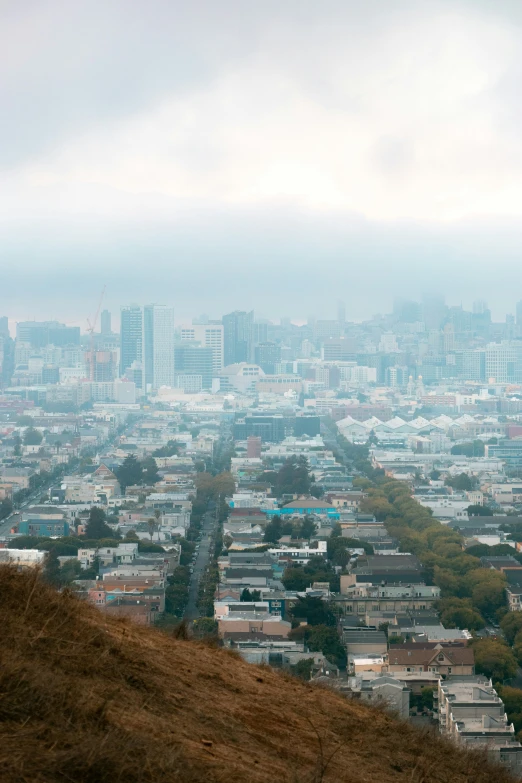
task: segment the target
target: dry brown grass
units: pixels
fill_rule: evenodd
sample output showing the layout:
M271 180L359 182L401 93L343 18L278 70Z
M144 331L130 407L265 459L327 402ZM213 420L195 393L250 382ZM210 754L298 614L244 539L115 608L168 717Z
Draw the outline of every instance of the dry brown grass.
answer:
M504 772L487 764L483 756L466 753L377 711L264 668L247 665L237 656L201 643L177 639L104 616L67 593L61 595L44 585L35 573L22 574L4 566L0 570L0 782L5 783L48 783L56 781L75 783L273 783L449 783L506 783L512 779Z

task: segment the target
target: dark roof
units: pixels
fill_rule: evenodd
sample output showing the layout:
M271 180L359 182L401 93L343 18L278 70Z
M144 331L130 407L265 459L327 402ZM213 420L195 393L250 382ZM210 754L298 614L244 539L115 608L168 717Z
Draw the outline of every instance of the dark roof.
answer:
M364 643L381 643L385 645L387 644L386 634L382 631L378 630L360 628L362 629L343 628L343 642L347 644Z
M515 585L522 586L522 572L518 569L508 569L510 568L504 570L504 575L506 578L509 585Z
M258 568L247 568L249 567L241 568L229 568L225 569L225 575L227 579L230 579L246 577L272 577L272 567L262 566Z
M522 569L522 564L510 555L505 555L503 556L484 556L480 558L483 565L487 567L491 567L497 570L504 568Z
M450 520L449 527L467 529L477 527L497 527L502 524L506 523L506 520L517 520L522 523L522 517L492 516L472 516L467 519Z
M230 565L238 566L241 564L249 565L247 564L264 565L271 565L273 561L271 556L264 552L229 552L228 554Z
M383 583L393 585L403 584L404 585L419 584L424 582L421 576L421 572L412 570L404 571L387 570L374 571L367 569L356 569L351 572L356 576L356 583L367 583L376 584Z
M433 661L435 662L438 655L442 653L447 658L454 664L474 665L474 652L472 648L463 646L445 647L439 651L437 648L427 649L418 644L413 644L410 648L406 649L400 648L395 650L395 645L391 646L388 652L390 665L400 665L404 666L419 665L427 665Z
M293 501L283 506L284 509L289 509L296 508L294 509L307 508L332 508L332 504L312 497L305 498L301 498Z
M462 641L452 642L427 642L423 641L415 642L405 642L393 644L393 650L407 650L418 649L431 650L437 648L453 648L457 646L462 647L467 645L467 641L463 640Z
M359 563L360 567L368 568L374 570L389 570L393 569L402 571L407 570L419 570L421 563L415 555L401 553L396 555L367 555L363 558L359 558Z

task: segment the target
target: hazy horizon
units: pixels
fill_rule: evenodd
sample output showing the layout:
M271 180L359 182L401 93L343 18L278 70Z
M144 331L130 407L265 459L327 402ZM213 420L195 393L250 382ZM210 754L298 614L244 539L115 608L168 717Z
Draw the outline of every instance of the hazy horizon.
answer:
M522 69L522 4L505 0L493 4L474 0L400 0L380 2L269 0L261 6L232 0L186 3L170 0L61 3L57 0L23 1L2 7L0 61L4 78L0 87L4 119L0 131L0 250L2 261L2 313L15 320L55 318L84 326L95 311L102 286L107 286L104 306L116 314L125 303L157 301L173 306L178 324L204 311L214 318L234 309L253 309L274 320L286 315L303 322L309 313L325 318L334 311L337 298L345 300L347 320L362 320L377 312L390 312L395 295L418 299L424 290L440 290L452 305L486 298L497 321L522 298L519 268L522 254L522 169L519 86Z

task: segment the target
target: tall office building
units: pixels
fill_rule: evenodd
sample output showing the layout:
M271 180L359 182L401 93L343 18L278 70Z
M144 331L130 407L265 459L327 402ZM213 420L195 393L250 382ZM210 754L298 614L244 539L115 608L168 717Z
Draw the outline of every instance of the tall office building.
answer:
M162 305L148 305L143 308L143 352L144 386L146 391L149 387L156 390L163 386L174 387L175 382L174 355L175 344L174 337L174 312L172 308Z
M8 337L9 339L10 335L8 321L8 317L6 316L1 316L0 319L0 336Z
M255 347L255 364L259 365L266 374L275 374L276 370L276 365L281 362L281 347L275 343L269 342L263 342Z
M70 327L55 321L47 322L42 322L30 321L28 322L18 322L16 330L16 337L18 341L30 344L32 348L41 348L51 344L60 347L76 345L80 345L80 327Z
M220 371L224 366L224 326L220 323L215 323L209 322L204 324L192 323L194 324L181 327L181 342L192 341L206 347L212 348L212 367L213 377L217 377Z
M509 341L503 341L500 343L491 343L486 346L485 351L485 368L486 380L493 379L498 383L507 382L519 382L522 378L522 349L517 343L513 343Z
M224 360L225 366L242 362L249 362L252 349L252 333L254 317L254 312L235 311L224 316L222 320L224 329Z
M121 308L121 320L120 339L121 343L120 352L120 376L123 376L133 363L142 361L143 323L143 315L142 308L136 304L132 304Z
M476 314L484 314L488 309L488 305L486 301L484 300L475 300L473 303L473 313Z
M107 310L103 310L101 313L101 334L106 335L111 334L112 329L111 326L111 313Z
M213 361L212 348L195 344L189 342L185 342L175 347L175 368L176 380L181 376L201 376L201 388L207 390L212 389L213 367Z
M337 318L342 330L346 322L346 310L344 302L342 300L338 300L337 305Z
M446 309L444 297L440 294L431 292L423 294L423 319L427 330L436 330L440 329L444 320L446 313Z

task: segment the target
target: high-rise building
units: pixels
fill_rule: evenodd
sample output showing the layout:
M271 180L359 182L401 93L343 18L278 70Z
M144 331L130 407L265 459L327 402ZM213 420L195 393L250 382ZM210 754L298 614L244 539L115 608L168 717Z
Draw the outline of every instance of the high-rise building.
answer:
M112 329L111 328L111 313L107 310L103 310L101 313L101 334L106 335L111 334Z
M145 390L149 388L157 390L162 386L174 387L175 381L174 358L174 312L172 308L162 305L146 305L143 310L143 361Z
M8 323L8 319L7 316L1 316L0 319L0 336L6 337L10 337L9 327Z
M440 329L446 314L445 297L439 294L430 292L423 294L423 319L427 329L430 330L436 330Z
M259 365L266 374L276 374L275 365L281 362L281 347L275 343L269 342L263 342L255 347L255 364Z
M222 324L209 322L204 324L193 324L189 326L181 326L181 342L189 341L193 341L205 347L210 347L212 350L212 367L213 377L217 377L220 371L224 366L224 328Z
M266 321L254 321L252 325L251 342L251 350L255 350L256 346L262 343L265 343L269 341L268 336L268 331L269 323ZM250 360L252 360L254 356L250 356Z
M60 347L76 345L80 345L80 327L70 327L55 321L47 322L42 322L31 321L27 322L18 322L16 330L16 335L17 341L24 342L30 344L32 348L40 348L51 344Z
M499 343L491 343L486 346L485 353L485 366L486 380L493 379L498 383L507 382L519 382L522 378L522 348L518 344L507 341Z
M249 362L250 358L252 342L252 331L254 316L254 312L236 311L224 316L222 320L224 329L224 362L225 366L242 362Z
M455 351L455 361L458 378L468 381L482 381L486 380L485 354L485 350L466 349Z
M342 300L338 300L337 305L337 318L342 330L346 322L346 310L344 302Z
M120 355L120 375L124 376L126 372L133 364L142 361L143 325L143 315L142 308L136 304L132 304L121 308L121 317L120 338L121 342ZM142 384L137 382L137 386L141 388ZM136 381L135 375L132 379Z
M353 338L340 337L342 338L330 338L324 341L322 347L323 357L325 361L350 361L355 360L355 356L357 349L357 341Z
M213 357L212 348L195 344L188 342L175 347L175 369L176 379L180 376L201 376L201 388L207 390L212 388L213 368Z
M475 300L473 303L473 313L476 314L484 314L488 309L488 305L486 301L484 300Z
M331 338L336 339L341 338L341 324L336 320L316 320L314 327L314 340L321 343Z
M87 367L88 377L95 382L110 382L114 380L116 376L116 370L117 366L116 357L116 353L109 351L94 350L92 356L90 351L85 354L85 362Z

